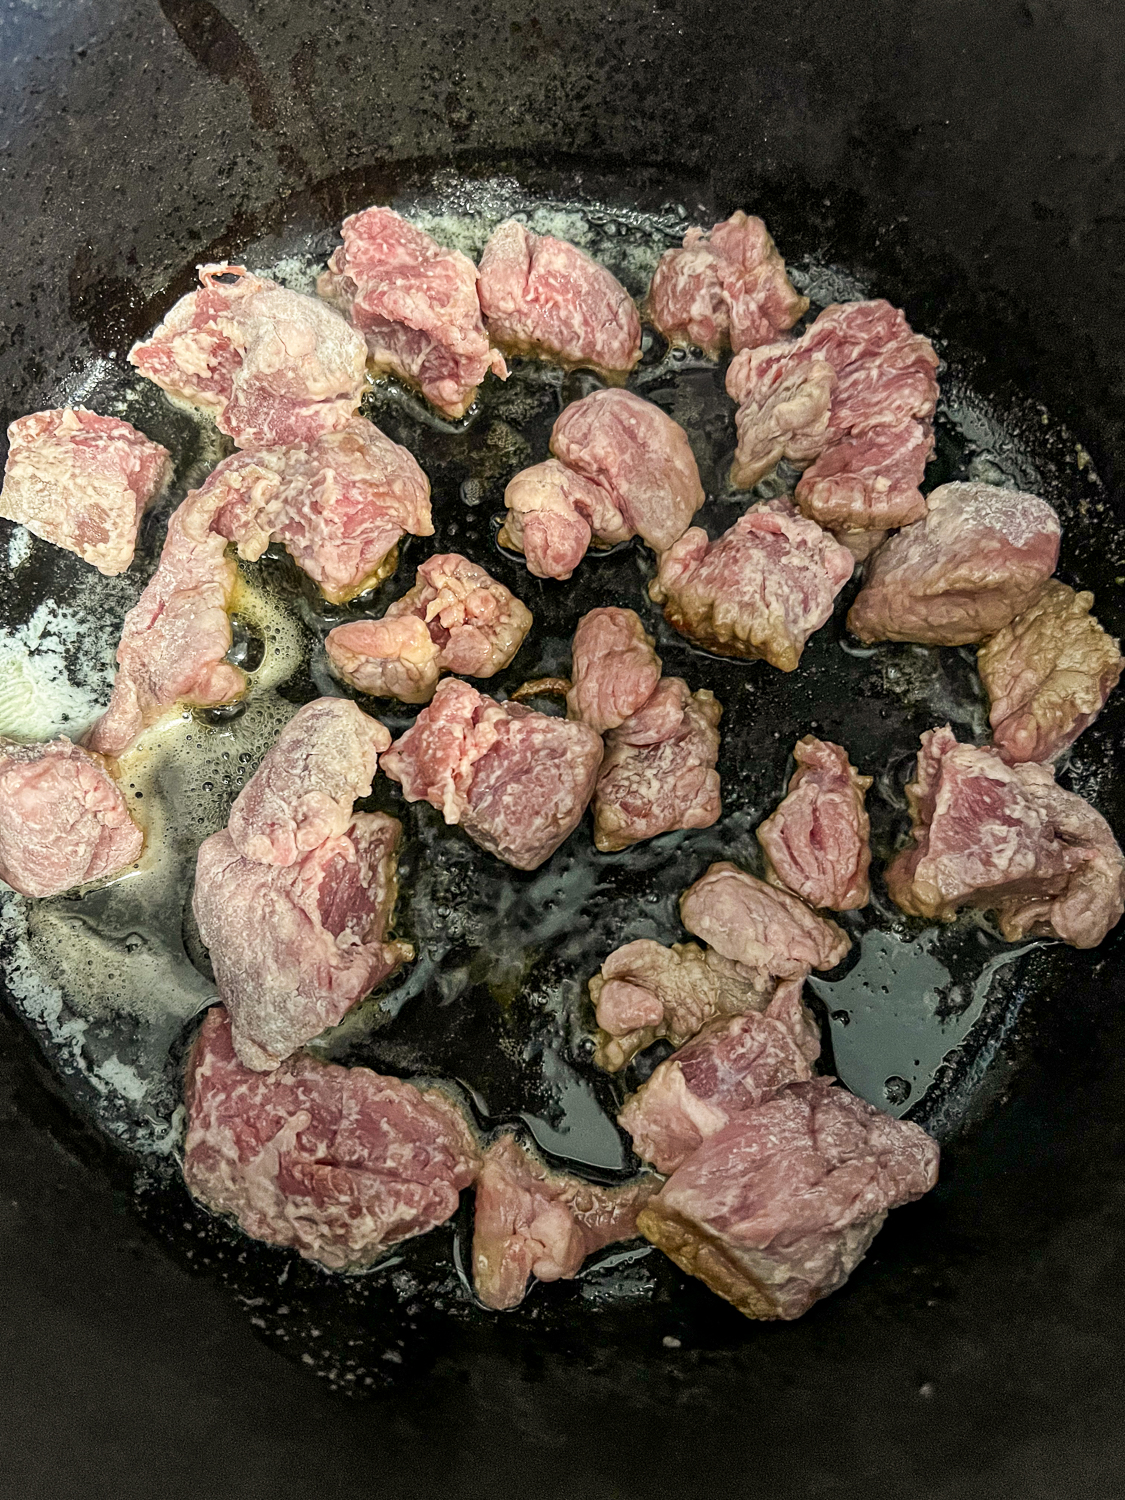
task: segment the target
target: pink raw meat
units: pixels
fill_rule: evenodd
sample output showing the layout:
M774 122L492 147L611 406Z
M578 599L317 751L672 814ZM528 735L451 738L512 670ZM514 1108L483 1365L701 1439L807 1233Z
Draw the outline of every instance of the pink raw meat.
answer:
M491 368L502 380L508 374L502 355L490 348L478 300L476 266L459 251L447 249L387 207L371 207L346 219L342 225L343 244L335 250L317 288L319 295L334 303L364 336L372 368L391 373L414 387L451 419L461 417L475 400L478 386Z
M589 981L589 992L600 1030L594 1060L608 1071L618 1071L637 1053L661 1037L679 1047L715 1017L765 1010L776 986L765 971L743 967L690 943L667 947L648 939L637 939L617 949L603 962L600 972Z
M444 1223L457 1210L460 1191L471 1183L479 1166L479 1149L457 1105L438 1088L426 1089L358 1067L324 1064L299 1054L271 1073L250 1072L235 1055L227 1013L218 1005L208 1012L191 1053L186 1082L188 1121L183 1170L188 1189L213 1211L232 1215L249 1236L298 1251L303 1257L333 1270L366 1268L394 1244Z
M1078 592L1052 579L1025 612L999 631L977 653L977 668L989 696L993 743L1008 762L1053 760L1095 720L1120 677L1123 661L1117 641L1110 637L1090 612L1094 601L1090 591Z
M686 232L681 248L665 251L652 278L646 308L650 321L671 343L696 345L713 358L729 346L734 352L775 341L795 324L809 308L808 299L796 293L786 274L785 265L762 220L740 210L708 231L695 226Z
M822 1078L794 1084L739 1114L689 1156L638 1216L638 1229L681 1267L753 1319L793 1319L843 1284L864 1255L890 1210L923 1195L937 1182L938 1146L917 1125L892 1118Z
M1083 799L1056 786L1050 767L1029 762L1008 766L997 750L958 743L948 725L923 734L915 780L906 789L913 819L912 840L886 870L888 891L899 906L912 915L949 921L966 904L996 912L1001 932L1009 942L1028 936L1052 936L1081 949L1097 946L1125 912L1125 860L1106 821Z
M572 649L571 688L567 695L568 717L583 721L600 734L617 727L644 705L655 689L660 678L661 662L639 617L632 610L609 606L588 611L577 623Z
M527 355L548 359L567 368L590 367L608 379L624 379L641 357L641 327L636 308L622 285L602 266L570 242L535 234L516 220L507 220L496 228L485 247L479 267L479 297L491 338L508 356Z
M219 428L241 446L265 447L314 440L319 434L346 426L358 405L363 387L366 351L362 338L333 310L324 303L249 274L243 267L222 263L199 267L201 289L181 298L149 340L136 344L128 360L169 394L212 413Z
M24 896L51 897L88 882L112 876L139 858L143 842L142 830L132 820L123 795L100 759L62 737L45 744L24 745L0 739L0 877Z
M609 1244L636 1236L636 1212L660 1187L655 1177L642 1178L616 1187L600 1186L570 1175L552 1171L507 1133L488 1147L476 1185L472 1255L474 1288L479 1299L495 1311L516 1307L526 1295L530 1278L545 1282L574 1278L587 1256Z
M389 607L381 619L355 621L332 629L326 640L326 652L337 676L362 692L415 704L430 701L441 673L450 672L487 678L509 665L532 625L532 614L514 594L480 567L458 554L438 554L426 560L418 569L414 587Z
M767 879L794 892L812 907L844 911L865 906L869 900L870 828L864 796L873 778L859 775L840 746L807 735L798 741L793 751L798 767L789 783L788 793L774 813L759 826L756 835L768 859Z
M725 656L762 657L783 671L795 671L808 637L831 617L834 599L851 576L855 565L851 553L783 498L754 505L714 543L700 526L692 528L661 556L658 571L648 590L674 628L706 649Z
M676 829L704 828L715 824L721 813L720 779L716 767L720 742L718 723L723 709L708 689L692 693L682 678L663 678L643 706L605 736L606 752L598 778L594 801L595 841L598 848L607 853Z
M790 1083L811 1078L810 1064L819 1056L819 1039L814 1022L801 1001L802 978L784 982L767 1010L716 1018L656 1069L618 1115L618 1123L632 1136L635 1153L666 1175L676 1170L704 1141L725 1127L732 1119Z
M439 683L433 701L381 759L384 773L401 784L407 801L425 800L442 811L447 824L458 824L482 847L516 868L532 870L544 862L577 826L592 794L603 750L600 737L586 725L535 712L514 702L498 703L458 679L451 678Z
M126 571L132 560L141 516L171 476L171 458L166 449L148 439L128 423L77 407L44 411L20 418L8 427L9 451L0 500L0 516L23 525L37 536L77 554L108 577Z
M550 459L517 473L505 489L506 519L497 537L500 544L524 553L529 571L535 576L568 580L591 544L607 547L628 539L632 534L605 488L574 472L556 459Z
M864 586L848 614L848 627L864 641L901 640L944 645L976 643L1001 629L1032 604L1057 564L1060 536L1059 520L1051 506L1038 497L989 485L957 482L939 487L927 497L927 516L885 543L866 566Z
M680 917L687 930L714 948L720 955L742 966L767 972L779 978L795 978L813 968L825 970L836 966L851 948L850 940L837 924L816 914L789 892L768 885L728 862L715 863L681 896Z

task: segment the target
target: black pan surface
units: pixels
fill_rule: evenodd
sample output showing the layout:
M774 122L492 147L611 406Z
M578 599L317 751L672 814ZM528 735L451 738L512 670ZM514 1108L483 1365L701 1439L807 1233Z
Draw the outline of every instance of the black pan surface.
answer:
M412 1494L443 1482L483 1492L639 1492L671 1474L689 1494L722 1484L805 1495L910 1487L922 1494L980 1493L1001 1474L1029 1494L1055 1494L1064 1474L1111 1494L1116 1433L1099 1419L1119 1389L1114 1035L1119 937L1089 956L1044 947L1013 962L986 991L976 981L1001 946L979 929L959 929L926 955L950 972L942 1020L978 1008L972 1043L944 1069L894 1050L848 1047L864 1004L855 971L823 987L841 1076L860 1092L907 1110L947 1138L945 1182L929 1200L894 1217L848 1290L793 1327L750 1326L653 1257L602 1267L573 1286L539 1290L517 1316L486 1318L463 1297L445 1230L375 1277L345 1283L232 1235L197 1211L150 1161L137 1205L137 1163L84 1129L82 1090L49 1082L28 1036L9 1022L6 1176L22 1219L8 1237L19 1288L13 1329L25 1445L11 1493L40 1493L83 1454L117 1462L113 1493L190 1492L191 1464L217 1463L232 1487L293 1484L316 1463L355 1487L364 1472ZM665 13L640 30L607 16L578 43L583 16L490 18L466 42L441 15L404 19L325 10L318 27L168 2L163 17L108 8L99 66L63 97L87 124L83 151L51 141L61 117L48 111L13 135L31 205L55 228L9 288L6 418L85 388L93 369L108 391L121 354L186 287L194 260L229 252L261 265L311 245L345 210L507 178L531 197L710 219L743 201L762 211L787 255L814 281L830 265L905 306L914 325L942 339L947 397L933 484L987 461L1018 480L1027 465L1068 523L1061 575L1096 590L1100 616L1119 633L1120 535L1113 517L1112 281L1092 315L1107 196L1087 162L1091 212L1057 243L1042 229L1079 191L1039 144L1039 197L1026 204L1027 163L1012 155L1001 201L981 196L1007 123L975 97L962 99L961 134L944 147L889 121L917 62L941 60L895 8L865 14L867 43L891 41L896 65L879 107L872 62L822 16L787 42L756 17ZM339 1055L394 1071L455 1073L493 1120L532 1116L542 1144L607 1176L625 1166L604 1131L578 1142L591 1085L570 1001L555 1003L582 963L560 940L482 967L475 944L454 933L433 982L380 1026L348 1029ZM793 679L700 656L660 627L666 668L713 687L732 713L741 693L768 734L726 750L723 851L753 857L752 827L781 790L790 742L813 723L886 769L876 833L886 847L901 822L895 768L941 698L964 736L980 726L963 656L882 647L877 660L852 656L828 626ZM499 424L542 446L557 391L545 384L542 412L489 410L465 435L423 431L411 406L377 392L371 415L420 453L442 502L438 543L477 555L532 603L538 624L507 685L558 666L576 613L603 601L643 604L644 554L630 547L587 565L580 593L543 589L491 548L491 517L516 449L487 436ZM545 901L559 901L603 952L653 889L652 935L676 937L670 897L721 851L713 833L663 840L603 893L580 853L564 861L569 888L552 893L506 871L500 883L524 925L542 931ZM492 911L498 898L458 856L468 846L413 812L417 851L441 845L444 887L428 889L422 860L404 921L431 945L450 928L439 909ZM142 54L159 79L129 95L128 148L151 178L147 193L123 170L77 182L99 148L112 66L145 78ZM1065 775L1122 827L1113 773L1123 725L1112 712L1083 741ZM72 18L23 16L25 89L39 68L83 65ZM707 403L707 371L671 371L654 347L641 374L648 394ZM486 69L498 68L528 106L512 125L478 115ZM1033 113L1038 51L1007 48L1008 97ZM358 134L349 110L377 102L379 87L400 90L381 142L369 111ZM1050 14L1052 55L1082 58L1072 14ZM44 576L37 572L6 601L6 619L24 619ZM320 1388L376 1392L360 1418ZM659 102L625 80L630 60L661 85ZM543 1063L528 1042L555 1058L554 1090L535 1098ZM732 133L730 158L716 163L702 133ZM739 510L719 497L705 515L720 530ZM299 669L285 689L295 702L319 689ZM178 433L184 480L195 457L190 426ZM239 152L222 126L236 102L242 119ZM754 62L770 44L776 64L767 90ZM876 1097L888 1077L910 1083L909 1096ZM736 109L757 87L758 118L749 126ZM472 1073L483 1026L494 1062ZM567 140L555 118L564 96L575 124ZM409 555L380 602L408 585ZM719 450L703 456L719 493ZM1041 22L1013 19L1016 40Z

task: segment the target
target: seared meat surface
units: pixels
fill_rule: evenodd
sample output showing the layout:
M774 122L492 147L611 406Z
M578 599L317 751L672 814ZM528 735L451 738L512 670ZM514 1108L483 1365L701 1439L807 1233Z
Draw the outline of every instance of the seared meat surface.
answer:
M779 978L794 978L813 969L832 969L850 951L850 940L837 924L817 915L793 895L757 879L728 861L713 864L680 898L680 916L686 929L735 964L762 971Z
M600 734L621 725L646 704L660 680L661 662L654 649L654 644L634 610L610 606L591 610L578 621L572 648L571 687L567 694L568 717L584 722Z
M793 748L798 767L789 783L788 794L773 814L760 825L756 834L768 860L767 879L795 893L812 907L843 911L865 906L869 900L870 826L865 807L865 794L873 778L859 775L841 747L806 735Z

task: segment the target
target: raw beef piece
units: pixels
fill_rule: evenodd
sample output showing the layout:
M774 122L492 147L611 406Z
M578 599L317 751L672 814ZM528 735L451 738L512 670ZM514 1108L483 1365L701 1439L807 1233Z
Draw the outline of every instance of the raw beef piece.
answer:
M808 637L831 617L834 599L854 571L853 555L783 498L754 505L714 543L701 527L690 528L662 557L649 591L673 627L705 648L723 656L762 657L783 671L795 670Z
M658 552L670 547L683 533L705 499L696 463L684 430L658 407L627 390L600 390L565 407L553 426L550 444L553 454L574 472L594 481L605 490L628 530L627 535L638 535Z
M675 1046L680 1046L715 1017L765 1010L775 985L764 971L745 969L691 943L667 947L646 938L628 943L609 955L588 985L600 1030L594 1060L608 1071L619 1071L633 1056L659 1038L667 1038Z
M45 411L22 417L8 426L9 451L0 500L0 516L23 525L37 536L77 554L108 577L123 572L131 563L141 516L171 475L171 455L128 423L77 407Z
M865 906L869 900L870 828L864 796L873 778L859 775L840 746L807 735L797 742L793 752L798 767L789 783L788 793L775 812L758 827L757 837L768 859L767 879L794 892L812 907L843 911Z
M235 1056L228 1014L218 1005L208 1012L192 1050L186 1080L188 1121L183 1170L188 1190L215 1212L233 1215L247 1235L288 1248L332 1270L366 1268L392 1245L444 1223L457 1210L460 1191L471 1183L479 1167L479 1149L458 1106L438 1088L425 1089L363 1068L324 1064L300 1053L271 1073L251 1072Z
M710 357L718 357L728 345L734 352L775 341L808 311L808 299L796 293L786 274L785 264L761 219L738 211L709 231L693 226L684 236L682 247L664 252L654 274L645 308L651 322L671 343L697 345Z
M688 931L708 944L723 957L751 969L762 970L779 978L796 978L812 968L827 970L839 963L850 949L850 940L837 924L816 914L789 892L768 885L728 862L715 863L681 896L680 919Z
M324 697L299 707L232 804L227 828L237 852L249 860L286 867L299 861L306 852L345 833L351 823L353 802L370 794L379 752L388 749L392 739L385 727L348 700Z
M926 513L919 487L932 447L932 420L938 393L935 371L939 360L929 341L911 331L901 312L882 300L837 304L825 309L799 340L764 345L735 356L727 375L727 391L740 406L736 421L739 441L731 481L738 487L751 487L784 456L801 466L816 460L797 485L796 502L803 513L825 527L842 530L887 529L910 523Z
M388 372L408 382L450 418L462 417L474 400L479 385L490 368L502 379L508 374L501 355L490 348L478 301L477 268L459 251L447 249L387 207L371 207L343 221L343 243L334 252L317 286L318 294L337 305L365 338L370 361L376 370Z
M574 1278L588 1255L610 1244L636 1236L636 1213L661 1185L654 1177L644 1177L617 1187L606 1187L552 1171L507 1133L488 1147L476 1185L472 1261L475 1292L484 1305L497 1310L513 1308L524 1299L530 1278L545 1282Z
M584 724L538 713L519 704L492 700L457 678L441 681L432 702L382 758L383 773L401 784L407 801L425 800L442 811L447 824L458 824L482 847L516 868L532 870L544 862L576 827L592 795L603 749L600 737Z
M923 1195L937 1182L938 1146L917 1125L892 1118L822 1078L791 1084L780 1093L739 1114L688 1157L637 1217L639 1230L677 1263L752 1319L794 1319L843 1283L864 1255L890 1210Z
M432 535L429 481L409 451L389 439L372 422L356 417L339 430L319 435L311 441L235 454L218 465L199 493L215 496L214 530L237 543L240 557L256 561L274 539L282 542L296 562L319 586L330 602L341 603L374 586L395 569L397 544L403 534Z
M485 247L480 263L478 292L491 339L509 356L524 355L548 359L567 368L590 367L608 379L624 379L641 355L641 327L637 311L627 292L607 270L570 242L535 234L514 219L498 225Z
M811 1078L810 1064L820 1055L817 1029L801 999L802 978L784 982L767 1010L716 1018L656 1069L618 1115L618 1123L632 1136L634 1152L664 1174L671 1174L706 1139L723 1129L731 1119L792 1083Z
M721 814L720 780L716 767L720 741L718 724L723 709L708 689L692 693L682 678L663 678L643 707L606 735L606 750L594 797L595 843L600 850L607 853L672 830L710 827Z
M143 841L142 830L132 821L123 795L100 759L62 737L48 743L24 745L0 739L0 878L25 896L52 897L81 884L115 874L139 858Z
M388 608L381 620L359 620L334 628L326 638L326 652L337 676L364 693L417 704L429 701L443 671L488 678L510 664L531 626L533 616L516 596L482 569L459 554L436 554L419 566L414 587Z
M1053 760L1095 720L1119 679L1123 663L1118 645L1090 613L1094 596L1086 591L1079 593L1056 580L1049 581L1031 607L991 638L977 653L978 672L989 695L993 742L1008 762Z
M958 482L939 487L928 496L926 516L884 544L866 566L864 586L848 614L848 627L865 642L891 639L943 645L976 643L1003 628L1034 601L1057 564L1060 535L1058 516L1047 502L1027 494L983 484Z
M913 842L897 856L886 871L887 888L897 904L911 915L950 921L961 906L973 906L996 912L1001 932L1009 942L1031 935L1053 936L1078 948L1096 947L1125 911L1125 860L1106 821L1083 799L1056 786L1050 767L1027 762L1008 767L997 750L958 743L948 726L923 733L915 780L906 789L913 821Z
M228 611L237 575L235 560L227 555L227 540L210 528L220 492L209 480L202 489L191 493L171 516L158 566L135 607L126 614L117 655L118 668L109 707L85 737L89 748L111 757L123 754L165 709L177 703L212 705L234 701L246 688L244 672L224 659L233 642Z
M212 413L221 432L229 434L239 446L270 446L313 440L318 434L346 426L359 403L363 387L366 350L362 339L337 312L317 300L251 275L242 267L223 263L199 267L200 289L180 299L149 340L134 345L128 360L169 394Z
M610 606L591 610L578 621L572 648L571 687L567 695L568 717L583 721L600 734L618 727L648 701L660 680L661 662L639 617L632 610Z
M567 580L592 544L607 547L628 539L632 534L607 492L600 485L572 471L556 459L550 459L517 473L506 487L504 498L507 514L497 538L500 544L524 553L529 571L535 576Z
M206 838L199 848L193 908L203 943L209 948L218 991L231 1014L237 1055L252 1070L271 1070L304 1043L340 1021L350 1008L414 953L408 944L383 941L397 892L395 873L401 824L383 813L356 813L344 833L330 837L289 864L262 863L240 854L228 829Z

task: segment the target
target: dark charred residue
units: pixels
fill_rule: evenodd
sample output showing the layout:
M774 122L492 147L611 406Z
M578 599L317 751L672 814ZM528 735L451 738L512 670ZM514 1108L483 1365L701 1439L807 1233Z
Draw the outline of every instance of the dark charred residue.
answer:
M160 8L176 32L178 38L198 64L223 82L240 84L246 92L252 118L260 128L272 132L278 128L279 120L264 73L254 53L233 24L210 0L160 0Z

